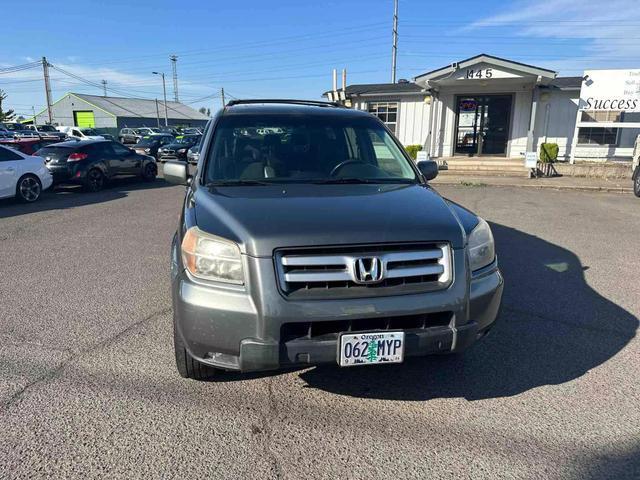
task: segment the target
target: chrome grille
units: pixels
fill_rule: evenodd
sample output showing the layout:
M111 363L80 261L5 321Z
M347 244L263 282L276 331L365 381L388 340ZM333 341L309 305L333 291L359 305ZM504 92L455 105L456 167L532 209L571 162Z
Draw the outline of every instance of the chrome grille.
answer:
M452 256L450 246L445 243L395 245L344 247L334 247L279 251L276 255L276 264L281 288L284 294L293 298L335 298L376 296L423 292L446 288L452 282ZM367 265L365 275L362 274L363 265ZM363 258L366 263L359 263ZM366 273L376 273L373 276Z

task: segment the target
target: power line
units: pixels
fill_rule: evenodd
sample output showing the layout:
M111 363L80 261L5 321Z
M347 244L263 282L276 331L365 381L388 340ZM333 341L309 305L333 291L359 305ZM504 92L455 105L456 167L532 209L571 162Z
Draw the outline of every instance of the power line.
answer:
M295 40L331 37L332 38L352 35L367 30L374 30L387 23L385 22L376 22L374 23L350 26L348 30L343 27L333 30L324 30L321 32L292 35L274 38L268 41L263 40L247 42L239 42L224 44L216 44L215 48L188 50L176 53L181 56L189 56L209 52L216 52L241 47L260 47L277 45L283 43L288 43ZM119 60L85 63L83 65L105 65L138 62L138 59L163 57L172 52L162 52L160 53L120 58Z
M0 74L9 74L31 69L33 68L40 67L42 64L41 60L29 63L14 66L0 67Z

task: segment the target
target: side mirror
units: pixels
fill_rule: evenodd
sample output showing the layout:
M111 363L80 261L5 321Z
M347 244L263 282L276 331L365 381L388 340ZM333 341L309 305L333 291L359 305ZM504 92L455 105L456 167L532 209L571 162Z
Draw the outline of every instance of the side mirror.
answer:
M169 161L164 164L163 173L164 179L170 183L181 185L188 185L189 181L188 168L186 164L182 162L173 161Z
M438 174L438 166L436 162L432 160L422 160L416 163L419 170L427 181L434 179Z

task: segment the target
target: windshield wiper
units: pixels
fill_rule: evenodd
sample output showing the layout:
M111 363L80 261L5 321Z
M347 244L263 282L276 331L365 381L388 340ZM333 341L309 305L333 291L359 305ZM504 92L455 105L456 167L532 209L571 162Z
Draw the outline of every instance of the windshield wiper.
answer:
M339 178L327 179L314 181L311 183L318 184L369 184L392 183L416 183L412 180L408 179L389 178L367 179L355 178L349 177Z
M266 182L255 180L218 180L220 181L214 181L210 182L205 185L207 187L235 186L254 186L273 185L273 183Z

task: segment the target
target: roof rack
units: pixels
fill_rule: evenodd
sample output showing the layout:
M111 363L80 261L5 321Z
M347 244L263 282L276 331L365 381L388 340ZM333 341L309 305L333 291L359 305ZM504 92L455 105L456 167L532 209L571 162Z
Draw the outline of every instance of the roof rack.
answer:
M287 104L306 105L324 107L345 108L340 103L334 102L307 100L283 99L237 99L231 100L226 104L227 107L236 105L249 104Z

